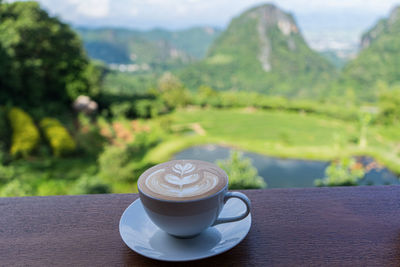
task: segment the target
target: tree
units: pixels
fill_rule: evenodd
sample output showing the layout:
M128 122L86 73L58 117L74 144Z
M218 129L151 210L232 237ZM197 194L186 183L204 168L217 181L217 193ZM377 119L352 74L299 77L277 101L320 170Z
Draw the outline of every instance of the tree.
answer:
M258 176L258 170L253 166L250 158L244 158L240 152L234 151L231 154L229 159L221 161L217 161L217 164L228 174L229 180L229 189L245 189L264 188L267 186L262 177Z
M325 169L325 178L315 180L315 185L320 187L325 186L353 186L358 184L359 180L363 178L365 174L365 170L362 164L357 162L352 158L343 158L335 162L331 163L331 165Z
M214 106L218 106L218 105L220 101L218 92L209 86L205 85L202 85L198 87L197 92L195 99L196 104L203 106L210 105Z
M398 87L394 87L393 89L389 91L389 90L381 92L379 99L379 107L378 122L381 122L385 124L398 124L400 121L400 88Z
M158 91L162 99L167 105L171 109L178 107L186 106L189 102L189 98L190 98L188 90L186 88L178 78L174 76L170 73L166 73L158 80Z
M88 94L90 86L93 82L88 77L93 71L84 52L81 41L68 25L61 22L55 17L51 17L35 2L17 2L13 3L0 3L0 103L9 103L27 108L38 107L53 109L69 105L71 100L82 94Z

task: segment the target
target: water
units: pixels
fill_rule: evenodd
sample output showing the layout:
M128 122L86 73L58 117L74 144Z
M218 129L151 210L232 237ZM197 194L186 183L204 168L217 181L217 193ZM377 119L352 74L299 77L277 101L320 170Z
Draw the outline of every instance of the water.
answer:
M269 188L280 188L303 187L314 187L314 180L324 177L326 167L329 166L329 162L307 160L289 159L285 159L266 156L260 154L245 152L242 151L244 156L252 159L253 164L257 169L260 176L262 176L267 183ZM193 159L202 160L210 162L215 162L216 160L229 158L231 148L214 145L205 145L203 146L197 146L186 149L176 154L173 159ZM362 185L377 185L400 184L399 179L391 172L385 168L374 168L369 171L360 183ZM357 159L364 165L373 164L373 159L366 157L362 157Z

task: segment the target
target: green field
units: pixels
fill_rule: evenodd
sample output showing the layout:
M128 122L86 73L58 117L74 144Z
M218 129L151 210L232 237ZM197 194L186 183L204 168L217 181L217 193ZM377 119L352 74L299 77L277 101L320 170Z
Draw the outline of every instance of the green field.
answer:
M367 126L366 146L360 146L359 141L361 131L359 122L337 120L324 116L312 114L278 111L269 111L242 109L225 110L205 109L186 109L177 111L169 115L173 122L173 128L180 129L187 129L186 132L174 135L151 151L146 156L156 162L166 160L174 153L187 147L198 144L213 143L273 156L321 160L331 160L342 156L361 155L367 155L372 156L395 172L400 173L400 164L399 149L400 131L399 127ZM191 130L193 123L197 123L206 132L202 135Z
M361 136L361 125L359 121L341 120L323 115L289 111L268 111L251 108L237 109L204 109L191 107L184 109L179 109L169 114L150 119L136 120L136 131L131 128L133 121L126 118L114 119L107 126L116 125L123 126L126 132L119 128L122 133L129 133L137 137L128 145L116 136L106 144L98 155L88 156L77 154L63 158L34 156L24 159L14 160L8 164L0 167L0 195L8 196L101 193L107 192L120 193L136 192L136 180L145 169L155 164L170 160L174 154L188 147L203 144L216 144L272 156L304 159L331 160L354 155L369 155L396 173L400 175L400 127L372 124L367 127L366 136L366 144L361 145L359 141ZM107 121L100 123L105 127ZM146 130L140 134L140 128Z

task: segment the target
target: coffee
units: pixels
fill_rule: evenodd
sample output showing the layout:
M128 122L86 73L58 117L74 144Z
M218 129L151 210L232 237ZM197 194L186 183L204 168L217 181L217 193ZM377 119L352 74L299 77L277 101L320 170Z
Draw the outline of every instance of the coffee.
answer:
M225 172L217 166L211 163L195 160L176 160L160 164L149 169L141 175L138 181L138 188L144 193L152 197L160 199L176 201L201 199L202 198L213 195L223 189L228 184L228 178Z

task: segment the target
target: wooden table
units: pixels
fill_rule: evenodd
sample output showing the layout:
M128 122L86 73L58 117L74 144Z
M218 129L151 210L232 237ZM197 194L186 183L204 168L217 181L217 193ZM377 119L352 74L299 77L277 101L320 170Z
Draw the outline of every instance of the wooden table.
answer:
M225 253L208 259L192 262L192 265L218 266L222 265L253 266L289 266L297 265L310 266L331 265L342 266L369 266L400 265L400 186L388 186L376 187L367 187L255 190L241 191L248 195L252 202L253 224L248 236L237 246ZM135 194L107 195L0 198L0 266L82 266L165 265L171 264L148 259L133 252L121 240L118 229L119 219L125 208L139 196Z

